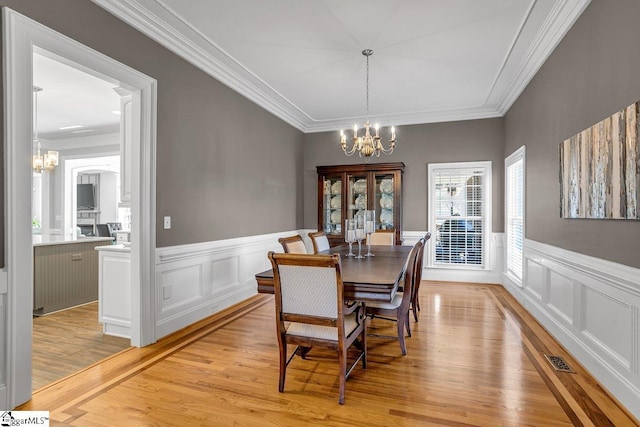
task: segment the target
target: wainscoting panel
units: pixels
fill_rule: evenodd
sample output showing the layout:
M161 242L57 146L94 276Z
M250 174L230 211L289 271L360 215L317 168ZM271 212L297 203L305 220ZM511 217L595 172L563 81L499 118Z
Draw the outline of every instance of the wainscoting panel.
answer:
M550 269L549 274L549 289L547 306L554 311L558 318L565 322L565 324L570 325L573 323L573 300L574 286L577 286L571 278ZM529 275L527 278L527 284L531 281Z
M525 269L522 289L506 277L503 284L555 337L562 344L624 405L639 419L640 417L640 270L529 240L525 240Z
M307 232L316 230L296 230L288 232L161 248L156 248L156 281L158 298L156 308L156 337L160 338L178 330L252 296L258 292L254 274L271 268L267 255L269 251L282 252L282 247L278 242L278 238L295 234L300 234L305 237L307 248L311 247L307 237Z

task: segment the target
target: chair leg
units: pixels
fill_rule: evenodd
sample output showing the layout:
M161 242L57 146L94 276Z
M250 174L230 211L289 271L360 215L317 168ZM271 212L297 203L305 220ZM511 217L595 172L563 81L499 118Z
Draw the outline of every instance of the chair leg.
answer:
M415 322L418 322L418 318L417 311L418 310L417 305L417 298L415 298L415 300L411 305L411 310L412 310Z
M398 318L397 324L397 328L398 338L402 354L405 355L407 354L406 350L405 341L404 330L406 326L405 324L405 320L403 319Z
M340 375L339 382L339 404L344 404L345 388L346 379L347 361L347 349L342 347L339 351L339 377Z
M407 315L405 319L405 323L407 332L409 337L411 337L412 336L411 331L409 320L409 315L407 311Z
M363 331L361 337L361 338L363 349L362 348L364 355L362 361L363 365L363 369L367 369L367 344L366 340L367 334L366 319L363 319L364 324Z
M279 378L279 392L283 392L284 388L286 372L287 362L287 345L285 341L280 341L279 344L280 367Z

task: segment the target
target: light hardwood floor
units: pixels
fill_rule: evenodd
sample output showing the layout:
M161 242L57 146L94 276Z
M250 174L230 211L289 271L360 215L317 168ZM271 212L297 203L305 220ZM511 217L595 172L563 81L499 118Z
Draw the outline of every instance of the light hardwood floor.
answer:
M296 357L288 369L284 393L278 393L278 350L275 329L273 296L259 295L144 348L132 348L34 393L32 400L18 409L25 410L50 410L52 425L95 426L131 425L188 426L245 425L250 426L294 426L318 424L337 426L443 425L448 426L570 426L632 426L638 424L544 330L501 286L430 282L423 281L420 292L422 310L418 324L412 321L413 337L407 339L407 356L402 356L397 342L372 337L368 339L369 360L368 369L356 368L347 382L345 405L337 403L337 359L329 352L313 350L305 361ZM556 373L544 358L543 353L562 355L578 373ZM379 332L392 333L395 327L377 318L372 325Z
M122 350L130 347L131 340L102 334L102 326L98 320L98 303L94 302L33 319L33 333L32 338L33 354L32 363L33 389L36 390L55 381L72 374Z

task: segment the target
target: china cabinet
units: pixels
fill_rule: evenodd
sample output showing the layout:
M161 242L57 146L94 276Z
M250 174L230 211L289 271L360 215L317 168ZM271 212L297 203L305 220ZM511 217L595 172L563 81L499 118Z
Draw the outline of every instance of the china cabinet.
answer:
M317 166L318 182L318 230L324 230L328 237L332 246L344 242L345 220L354 218L359 212L366 210L375 210L375 232L393 232L395 236L395 241L397 245L401 244L402 224L402 174L404 170L404 163L392 163L364 164L353 165Z

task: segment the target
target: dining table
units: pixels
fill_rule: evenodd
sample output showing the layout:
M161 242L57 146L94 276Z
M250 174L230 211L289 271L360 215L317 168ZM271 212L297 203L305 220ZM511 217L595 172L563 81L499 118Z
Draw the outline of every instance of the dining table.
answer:
M399 283L405 271L409 255L412 250L412 246L401 246L371 245L371 251L375 256L360 258L348 256L349 248L345 243L321 252L319 254L340 254L342 269L342 276L345 299L361 301L372 301L391 302L398 289ZM255 275L258 287L258 293L274 293L274 283L273 270L269 269ZM357 254L359 250L355 246L353 252ZM362 251L364 255L364 246Z

